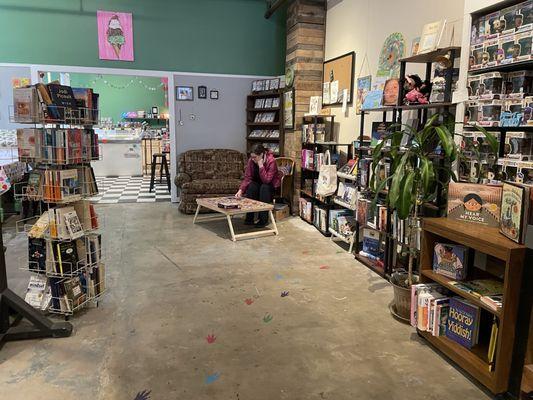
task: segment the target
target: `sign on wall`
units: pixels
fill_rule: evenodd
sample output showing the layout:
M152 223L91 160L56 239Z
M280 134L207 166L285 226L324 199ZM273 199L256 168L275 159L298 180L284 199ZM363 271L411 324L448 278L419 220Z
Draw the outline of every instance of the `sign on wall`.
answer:
M133 38L133 33L132 14L118 12L97 10L97 17L98 37L99 59L105 60L134 61Z

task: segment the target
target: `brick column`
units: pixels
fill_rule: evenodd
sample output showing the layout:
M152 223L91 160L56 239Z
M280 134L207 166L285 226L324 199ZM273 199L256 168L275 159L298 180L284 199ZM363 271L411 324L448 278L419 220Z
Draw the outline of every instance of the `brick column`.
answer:
M301 128L303 115L308 112L310 96L322 95L322 81L325 41L326 3L324 0L293 0L287 11L287 34L286 67L293 66L294 70L295 106L295 130L285 130L285 140L284 149L285 155L296 160L296 167L294 175L294 184L295 192L293 198L293 212L297 212L301 177Z

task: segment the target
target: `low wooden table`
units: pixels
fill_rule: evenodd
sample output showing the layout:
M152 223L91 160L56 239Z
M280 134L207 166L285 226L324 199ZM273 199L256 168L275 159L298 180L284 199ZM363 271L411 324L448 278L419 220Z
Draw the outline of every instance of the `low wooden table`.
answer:
M202 198L196 199L197 207L195 215L193 220L193 224L197 222L221 219L227 219L231 235L231 239L235 241L239 240L259 237L273 234L278 236L278 232L276 224L272 211L275 207L271 204L266 203L246 198L241 198L240 202L241 208L235 209L229 209L221 208L217 205L222 199L227 199L227 197L219 197L215 198ZM267 229L239 234L235 234L232 222L232 216L245 214L251 212L260 212L262 211L268 211L271 224L274 229ZM198 217L199 213L201 206L224 215L213 215Z

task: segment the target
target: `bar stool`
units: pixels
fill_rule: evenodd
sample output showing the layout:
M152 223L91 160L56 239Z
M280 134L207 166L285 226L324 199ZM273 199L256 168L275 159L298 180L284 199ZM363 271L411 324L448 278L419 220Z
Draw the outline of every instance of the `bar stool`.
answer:
M161 153L154 153L153 155L151 167L151 172L150 187L149 192L152 192L155 183L155 179L156 169L157 165L160 165L160 174L159 183L162 183L163 175L165 175L168 189L169 193L171 191L170 182L170 177L168 165L166 156L167 152ZM159 158L161 158L161 162L157 162Z

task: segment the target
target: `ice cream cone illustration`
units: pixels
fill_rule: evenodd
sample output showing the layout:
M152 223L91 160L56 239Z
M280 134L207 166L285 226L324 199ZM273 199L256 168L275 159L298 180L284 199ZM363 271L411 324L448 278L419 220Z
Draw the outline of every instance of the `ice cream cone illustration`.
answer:
M117 15L113 15L110 19L108 24L108 28L106 33L107 37L107 42L112 46L117 59L120 59L120 53L121 49L125 42L125 39L122 27L120 23L119 19Z

